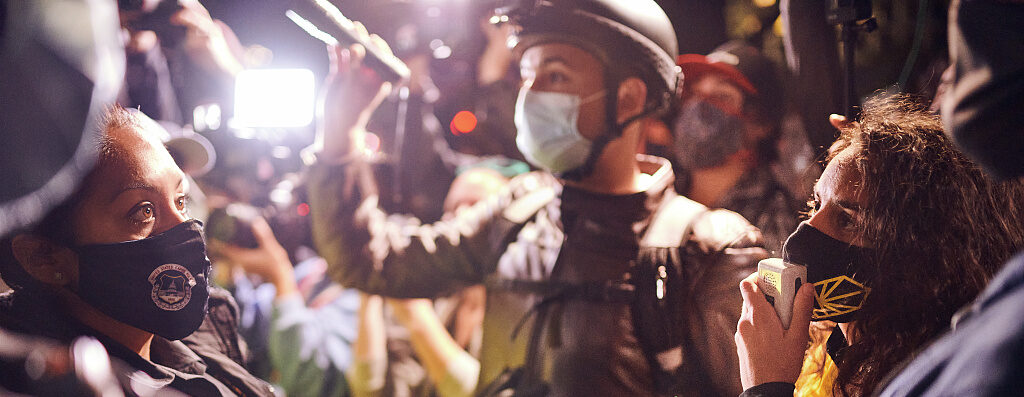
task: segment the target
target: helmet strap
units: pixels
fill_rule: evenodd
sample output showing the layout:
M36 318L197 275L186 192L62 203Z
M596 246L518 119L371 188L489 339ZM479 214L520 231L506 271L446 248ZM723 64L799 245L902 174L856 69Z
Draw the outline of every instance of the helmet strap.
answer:
M630 117L621 123L617 122L617 111L618 87L624 79L617 77L610 72L605 74L604 80L605 90L611 95L606 95L604 132L596 138L592 145L584 164L574 169L562 173L559 177L564 179L578 181L590 175L593 171L599 157L609 142L621 136L626 127L638 120L661 110L666 107L665 103L646 104L644 110L638 114Z

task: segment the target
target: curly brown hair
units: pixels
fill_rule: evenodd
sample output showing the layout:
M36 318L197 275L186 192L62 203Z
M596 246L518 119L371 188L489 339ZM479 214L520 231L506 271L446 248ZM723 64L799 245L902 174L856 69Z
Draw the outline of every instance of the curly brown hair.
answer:
M1024 245L1024 183L1017 181L998 182L984 175L981 169L958 150L944 133L940 119L920 103L906 96L877 96L866 102L859 122L846 127L830 150L829 160L845 149L855 148L854 165L861 173L860 190L869 199L855 232L859 240L870 242L875 254L867 273L875 275L864 281L873 289L862 306L851 329L852 342L840 363L833 393L846 395L850 391L864 395L870 395L887 374L927 342L947 330L954 312L974 299L1001 265Z

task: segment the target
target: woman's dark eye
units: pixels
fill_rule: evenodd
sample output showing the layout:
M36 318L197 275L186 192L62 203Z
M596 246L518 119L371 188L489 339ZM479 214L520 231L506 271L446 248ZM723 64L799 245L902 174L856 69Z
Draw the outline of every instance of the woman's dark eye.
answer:
M852 223L852 217L844 211L837 211L837 215L835 217L835 223L839 226L844 227L849 227Z
M845 211L839 211L836 221L837 225L844 229L849 230L855 229L857 223L858 213L852 213Z
M154 209L153 205L148 203L137 206L130 215L131 219L136 222L143 223L151 221L154 217Z
M178 210L181 214L188 215L189 211L189 203L192 201L191 196L185 195L178 198L175 203Z

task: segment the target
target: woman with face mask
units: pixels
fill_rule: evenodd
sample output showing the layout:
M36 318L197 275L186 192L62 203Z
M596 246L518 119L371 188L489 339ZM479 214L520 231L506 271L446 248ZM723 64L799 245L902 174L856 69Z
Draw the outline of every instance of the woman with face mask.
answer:
M798 291L790 327L786 330L756 284L756 274L740 283L745 303L736 336L745 396L793 395L794 383L799 395L870 395L886 375L925 344L948 329L956 311L972 300L1002 263L1024 245L1024 184L1017 181L997 183L984 176L980 168L955 149L943 132L939 118L905 98L880 98L869 100L858 123L847 123L837 115L832 120L842 134L829 151L829 163L815 186L810 218L801 224L783 245L783 260L806 266L808 282ZM807 350L808 326L812 320L812 344Z
M77 192L32 229L15 234L0 245L0 275L15 291L0 296L0 326L13 331L67 342L81 335L96 337L113 357L128 365L123 374L131 380L134 393L145 394L148 389L172 388L190 395L272 395L270 386L249 374L242 365L245 348L237 334L234 303L225 292L209 287L210 263L207 258L201 223L189 217L185 209L188 187L183 174L154 133L160 126L140 113L113 106L104 119L97 161Z

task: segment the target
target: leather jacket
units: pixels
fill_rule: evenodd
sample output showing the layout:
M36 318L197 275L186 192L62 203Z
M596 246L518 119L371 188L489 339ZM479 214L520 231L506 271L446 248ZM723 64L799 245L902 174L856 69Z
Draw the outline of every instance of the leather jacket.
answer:
M640 239L662 202L676 196L672 186L674 178L667 160L642 155L638 159L641 170L650 176L649 188L642 192L622 195L597 194L565 185L548 173L537 172L516 176L502 193L460 211L452 219L425 226L410 217L386 214L378 208L370 166L359 159L332 165L321 161L309 167L308 183L314 238L319 253L328 261L331 274L338 282L375 294L404 298L441 296L462 287L496 279L529 280L581 283L623 280L637 256ZM532 330L540 329L537 367L552 396L585 395L655 395L650 365L634 333L629 304L569 299L538 305L542 298L533 294L488 287L478 391L508 369L524 365ZM679 249L687 265L686 284L693 299L688 324L692 350L687 354L711 381L692 383L694 395L737 395L741 390L733 336L742 304L737 284L756 269L756 262L768 254L760 247L761 233L735 212L712 209L695 220L688 241Z
M190 395L217 396L274 396L274 387L249 373L244 366L247 354L246 344L237 332L238 309L231 295L223 289L211 286L207 313L199 329L179 341L171 341L158 336L153 337L148 360L110 338L80 323L64 311L63 305L50 293L21 290L0 294L0 327L23 334L52 339L58 342L69 343L77 337L85 335L94 337L102 343L112 359L114 374L122 384L127 395L149 395L171 389Z

